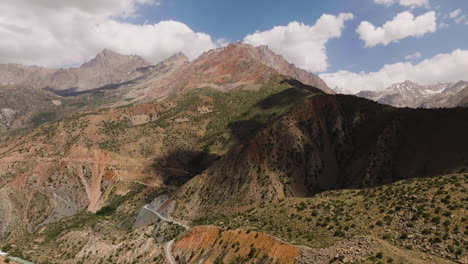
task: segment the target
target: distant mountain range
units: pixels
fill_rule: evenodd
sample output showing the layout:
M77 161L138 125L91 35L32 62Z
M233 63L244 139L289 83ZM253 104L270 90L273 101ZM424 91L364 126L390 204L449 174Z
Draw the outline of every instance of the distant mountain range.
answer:
M25 66L17 64L4 64L0 65L0 85L27 86L37 88L47 88L61 91L65 90L72 91L83 91L111 84L120 83L133 79L144 73L144 68L151 64L139 56L133 55L129 56L116 53L110 50L103 50L94 58L77 68L57 69L51 69L35 66Z
M192 89L209 87L223 91L232 89L255 90L262 86L273 76L279 74L295 79L329 93L335 93L318 76L300 69L289 63L282 57L275 54L265 46L255 47L241 42L226 47L206 52L191 63L184 54L178 53L155 65L151 65L141 57L134 55L122 55L109 50L104 50L95 57L78 68L60 69L51 69L35 66L24 66L16 64L0 64L0 86L6 87L0 90L0 140L20 129L31 127L50 121L59 119L71 113L90 109L120 106L140 102L146 102L157 99L161 99L174 94Z
M404 81L406 82L394 84L387 88L381 91L362 91L354 95L365 98L384 104L391 105L397 107L407 107L416 108L420 107L425 108L450 107L468 107L468 82L464 81L460 81L456 83L449 83L429 85L422 85L409 81ZM349 91L339 87L334 90L341 94L353 94Z

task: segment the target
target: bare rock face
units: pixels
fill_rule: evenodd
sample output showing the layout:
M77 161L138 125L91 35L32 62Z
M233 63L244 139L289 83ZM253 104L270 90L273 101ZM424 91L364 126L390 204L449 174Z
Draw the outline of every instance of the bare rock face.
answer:
M82 91L100 87L106 85L120 83L130 80L142 75L140 69L151 65L141 57L134 55L122 55L109 50L104 50L95 57L78 68L60 69L51 69L35 66L26 66L15 64L6 64L0 65L0 85L19 85L37 88L46 88L58 90Z
M278 73L291 77L303 83L317 88L325 92L325 93L334 94L335 92L327 86L325 82L321 78L314 74L308 72L299 68L288 62L281 56L276 54L269 49L268 46L263 45L258 47L254 52L258 53L261 58L261 61L266 65L278 71Z
M216 227L206 226L201 226L189 231L189 232L174 244L173 252L175 257L182 263L215 263L220 260L224 263L236 263L233 261L242 261L239 263L278 263L293 264L298 257L299 253L298 248L261 233L253 232L249 232L242 230L232 230L224 231ZM223 243L217 243L217 241L223 241Z
M255 47L248 44L240 43L235 43L223 48L208 51L203 54L192 62L188 63L172 74L163 79L153 83L152 87L147 96L147 100L158 98L183 91L192 89L210 87L218 90L225 91L233 89L242 89L253 90L257 89L274 75L281 74L298 80L303 83L317 88L327 93L335 93L316 75L312 74L300 69L289 63L282 57L274 53L265 46Z

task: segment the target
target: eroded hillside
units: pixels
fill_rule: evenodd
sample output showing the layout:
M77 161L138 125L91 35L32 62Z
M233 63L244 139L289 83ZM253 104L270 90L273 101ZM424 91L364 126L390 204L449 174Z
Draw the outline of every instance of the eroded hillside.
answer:
M281 77L277 77L258 91L248 91L238 90L226 93L210 89L200 89L176 96L164 101L119 108L104 109L96 112L84 112L38 128L27 134L0 145L1 196L0 206L4 215L1 226L2 232L16 230L13 236L26 232L34 232L38 227L84 211L96 212L117 195L122 195L130 191L128 184L133 182L158 187L178 187L213 163L230 148L244 138L249 136L286 111L295 103L314 93ZM286 94L290 94L288 100L277 106L277 99ZM240 127L232 124L246 121L250 122ZM266 109L263 104L270 104Z

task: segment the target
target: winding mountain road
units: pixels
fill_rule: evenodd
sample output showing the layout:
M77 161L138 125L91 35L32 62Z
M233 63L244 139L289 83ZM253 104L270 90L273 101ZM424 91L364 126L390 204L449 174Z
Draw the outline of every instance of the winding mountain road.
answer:
M164 251L166 256L167 261L168 259L169 264L177 264L176 260L175 259L172 254L172 246L175 240L172 240L167 243L166 243L164 247Z
M0 256L2 256L6 258L6 257L15 263L24 264L33 264L35 263L31 262L24 260L23 259L12 256L9 256L9 254L5 252L0 251Z
M144 206L144 210L145 209L157 215L161 220L178 225L188 230L191 228L189 226L175 220L170 219L162 215L156 210L150 207L150 204L148 204ZM176 260L172 254L172 246L175 240L173 239L165 244L164 247L164 252L166 256L166 258L169 264L177 264Z
M183 227L187 230L191 228L190 227L182 223L175 220L170 219L165 217L158 212L158 211L154 209L149 207L151 205L149 204L148 204L144 206L144 208L154 213L161 219L166 222L169 222Z

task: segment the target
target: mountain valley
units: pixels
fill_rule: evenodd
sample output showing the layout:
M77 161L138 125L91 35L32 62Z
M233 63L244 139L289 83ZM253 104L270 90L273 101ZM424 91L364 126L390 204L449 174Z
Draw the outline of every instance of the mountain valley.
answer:
M318 76L298 68L264 46L235 43L222 48L209 51L192 61L180 52L153 66L137 55L120 55L107 49L78 68L55 70L34 66L0 65L0 251L38 264L138 263L467 263L467 247L468 133L468 110L466 106L466 82L428 88L407 82L392 87L392 92L361 92L358 96L337 94ZM404 93L394 94L394 90L412 90L427 91L408 101Z

